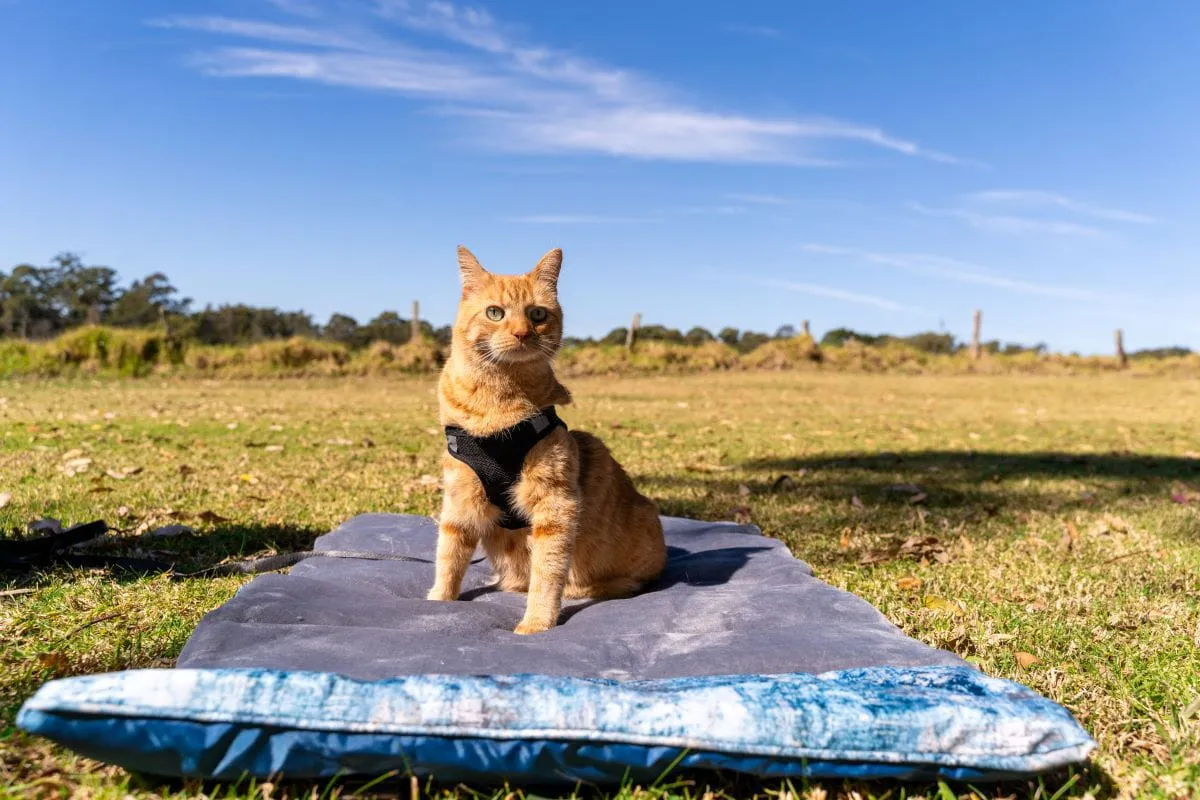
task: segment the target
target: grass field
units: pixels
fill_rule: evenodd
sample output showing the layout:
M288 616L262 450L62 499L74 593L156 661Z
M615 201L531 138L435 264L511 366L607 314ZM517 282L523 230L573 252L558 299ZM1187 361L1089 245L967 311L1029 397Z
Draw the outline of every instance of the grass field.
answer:
M598 432L665 514L752 521L813 565L818 577L867 598L910 635L968 657L989 673L1026 683L1068 707L1101 744L1091 768L1038 782L989 788L871 785L756 786L702 777L650 795L783 793L796 797L1200 797L1200 381L1115 375L1084 377L922 377L750 372L670 377L572 380L577 405L563 414L571 426ZM151 554L199 567L232 557L298 549L352 514L368 511L431 513L438 502L437 460L444 443L436 426L432 378L243 381L12 382L0 385L0 525L7 533L43 516L74 523L101 518L122 529L109 552ZM33 575L0 575L0 590L35 589L0 597L0 785L0 796L249 796L247 788L162 786L18 735L10 724L21 702L50 677L133 667L168 666L201 616L231 596L243 579L114 578L102 572L60 570ZM259 796L309 795L313 787L259 789ZM165 538L142 534L175 523L195 531ZM408 797L409 781L397 779L373 788Z

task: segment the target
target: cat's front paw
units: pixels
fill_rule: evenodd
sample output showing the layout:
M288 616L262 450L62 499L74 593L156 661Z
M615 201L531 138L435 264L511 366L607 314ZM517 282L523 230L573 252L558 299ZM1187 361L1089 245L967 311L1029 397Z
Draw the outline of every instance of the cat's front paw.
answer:
M529 635L544 632L553 627L553 623L543 622L534 622L522 620L513 631L518 635Z
M457 600L457 593L453 593L447 588L435 585L427 595L426 599L433 601L452 601Z

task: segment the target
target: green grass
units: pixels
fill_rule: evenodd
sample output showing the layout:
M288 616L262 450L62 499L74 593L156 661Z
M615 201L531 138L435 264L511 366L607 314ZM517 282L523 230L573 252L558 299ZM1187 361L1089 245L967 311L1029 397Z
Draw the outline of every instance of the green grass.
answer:
M626 787L621 796L953 797L1193 797L1200 791L1200 381L1123 375L915 377L798 372L741 372L689 376L571 380L577 404L563 413L570 425L599 433L664 513L712 519L749 519L812 565L820 578L867 598L913 637L972 659L988 673L1021 681L1068 707L1101 745L1089 768L1002 787L867 785L762 785L703 775L653 789ZM123 529L107 546L111 552L152 554L198 567L231 558L302 548L350 515L370 511L431 513L438 503L437 462L441 447L431 378L334 378L261 382L135 380L0 383L0 492L12 495L0 512L0 527L9 532L43 516L73 523L102 518ZM16 732L10 724L21 702L52 676L170 664L201 616L228 598L245 578L173 581L64 570L0 578L0 589L34 588L33 592L0 598L0 786L0 796L310 796L312 786L167 786L74 756ZM366 792L410 796L409 781L397 775ZM196 533L155 539L144 532L178 522ZM473 797L467 787L421 787L435 793ZM355 785L316 786L316 791L350 795Z

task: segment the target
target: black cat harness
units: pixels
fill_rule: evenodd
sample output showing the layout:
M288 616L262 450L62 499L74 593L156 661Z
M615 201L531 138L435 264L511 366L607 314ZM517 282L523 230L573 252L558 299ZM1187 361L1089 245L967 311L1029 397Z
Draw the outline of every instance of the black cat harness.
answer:
M528 527L530 522L512 503L510 491L518 481L525 458L535 445L560 426L566 429L566 424L557 416L554 406L549 406L534 416L490 436L473 436L460 427L446 426L447 447L450 455L469 466L479 477L489 501L503 511L498 523L501 527L510 530Z

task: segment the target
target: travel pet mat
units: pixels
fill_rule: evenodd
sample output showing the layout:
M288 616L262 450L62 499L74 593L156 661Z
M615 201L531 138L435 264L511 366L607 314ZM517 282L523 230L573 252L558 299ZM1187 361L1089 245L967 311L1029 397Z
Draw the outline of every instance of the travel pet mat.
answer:
M233 779L246 775L302 778L407 771L447 781L605 782L654 780L668 766L724 769L767 777L948 778L983 780L1026 776L1083 760L1096 744L1063 707L1018 684L986 676L956 656L910 639L864 600L815 579L809 567L752 526L663 518L670 558L662 578L637 597L616 600L567 602L558 627L533 637L513 634L527 597L496 590L484 560L470 565L459 603L428 602L437 532L432 519L406 515L362 515L317 540L315 550L369 552L415 560L307 559L282 574L260 575L200 622L172 670L135 670L50 681L23 707L17 724L91 757L154 774Z

